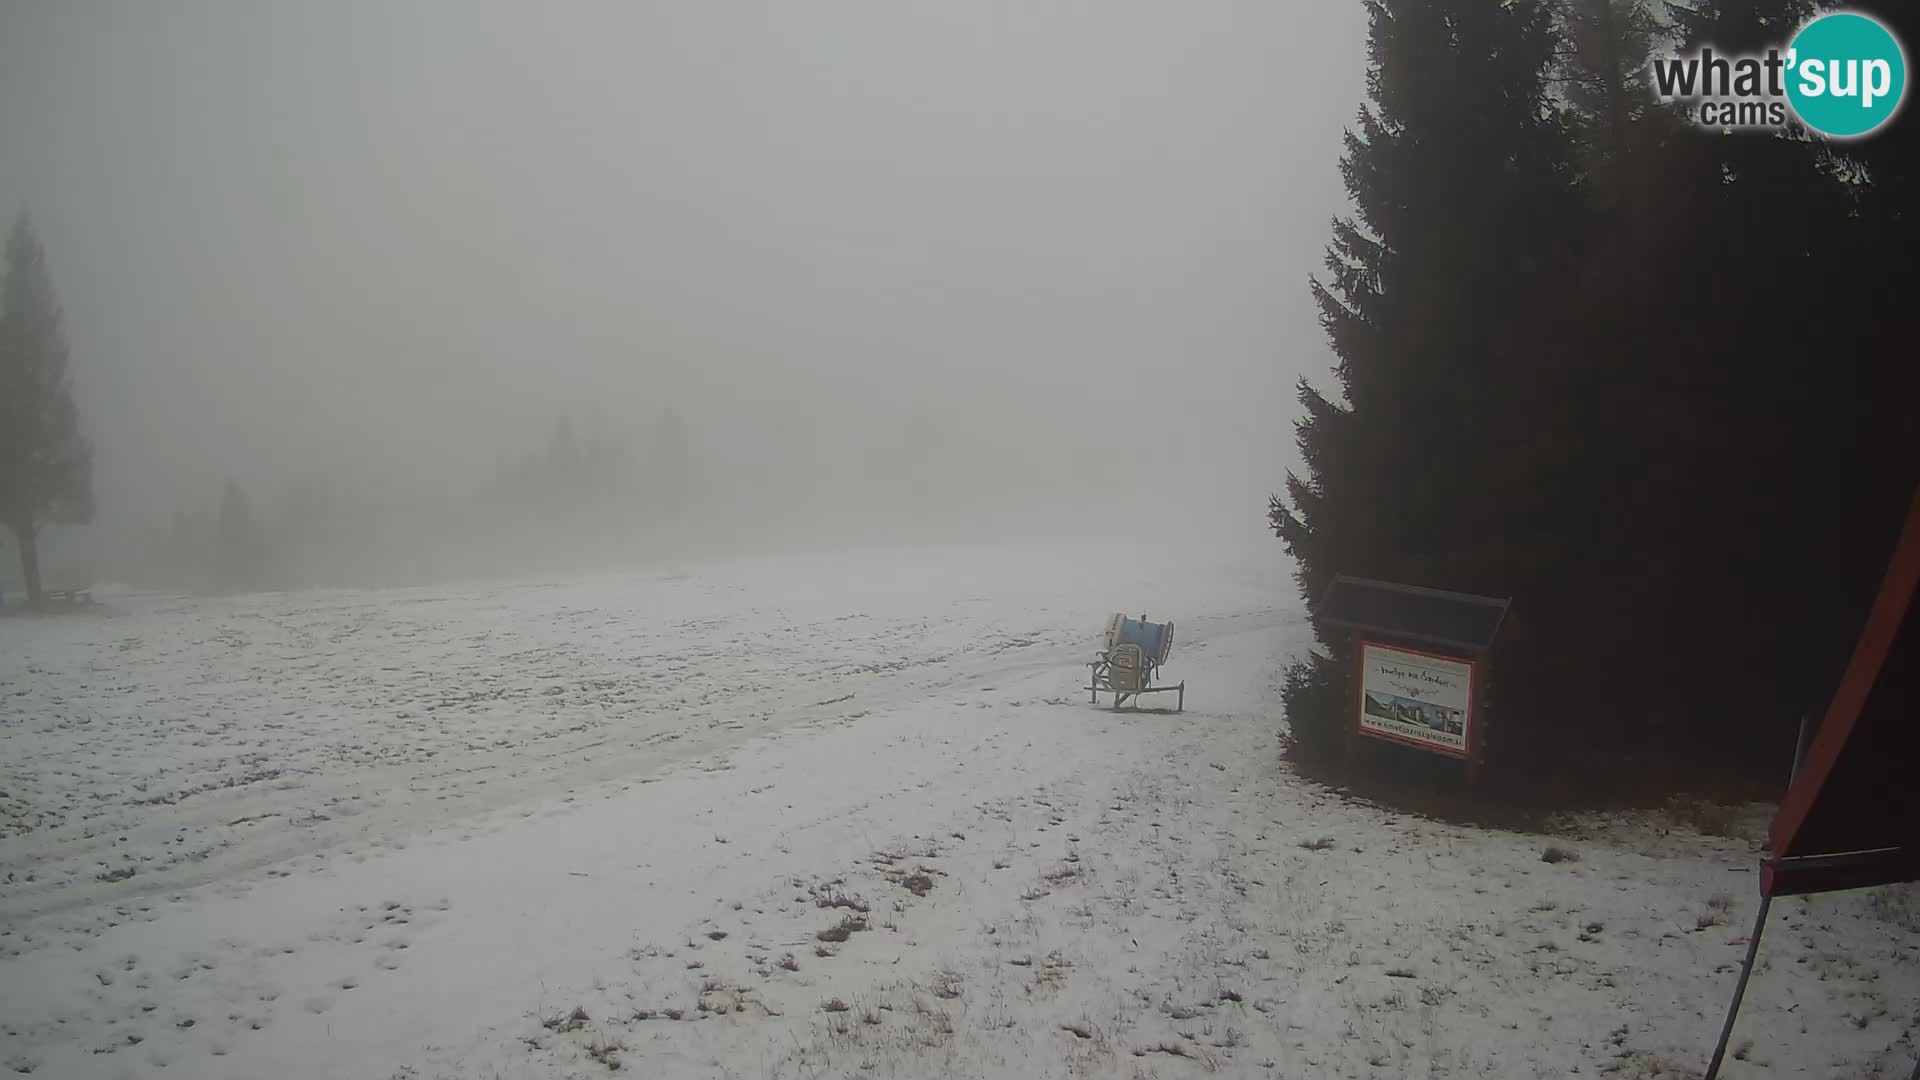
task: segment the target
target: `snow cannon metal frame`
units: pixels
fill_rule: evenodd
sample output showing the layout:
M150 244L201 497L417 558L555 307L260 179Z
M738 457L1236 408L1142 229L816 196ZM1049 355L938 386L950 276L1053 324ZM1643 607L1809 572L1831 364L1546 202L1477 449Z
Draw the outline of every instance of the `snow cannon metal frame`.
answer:
M1137 709L1139 697L1147 694L1176 692L1176 712L1184 710L1184 681L1174 685L1152 686L1153 679L1171 654L1173 623L1151 623L1143 615L1137 620L1116 612L1108 621L1102 650L1090 664L1090 702L1097 704L1101 692L1114 694L1113 709L1117 711L1131 697Z

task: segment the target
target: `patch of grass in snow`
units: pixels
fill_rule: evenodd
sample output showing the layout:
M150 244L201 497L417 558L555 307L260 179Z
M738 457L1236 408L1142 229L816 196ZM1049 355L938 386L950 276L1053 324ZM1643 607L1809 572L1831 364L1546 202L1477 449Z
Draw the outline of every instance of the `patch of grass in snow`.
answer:
M815 906L824 909L842 908L860 914L865 914L871 911L870 905L860 897L849 895L833 887L827 891L814 893Z
M1698 798L1676 797L1669 802L1667 810L1669 817L1677 824L1691 829L1703 835L1721 837L1736 837L1740 807Z
M1197 1062L1209 1069L1216 1067L1213 1058L1202 1048L1190 1046L1179 1041L1165 1040L1135 1048L1133 1052L1134 1057L1144 1057L1150 1054L1163 1054Z
M932 1040L944 1040L952 1037L954 1033L952 1015L944 1009L929 1006L917 997L914 1003L917 1016L921 1018L921 1022L924 1026L925 1035Z
M1067 979L1067 974L1072 965L1057 950L1050 953L1037 965L1037 969L1028 969L1034 972L1023 984L1025 990L1029 993L1055 990L1063 986Z
M1909 933L1920 934L1920 885L1907 884L1888 886L1872 890L1868 895L1868 909L1878 918Z
M963 978L956 972L949 969L944 969L935 973L928 987L935 997L945 1000L957 999L963 994Z
M838 943L847 941L853 933L869 930L869 924L865 915L846 915L835 925L817 932L816 937L823 942Z
M621 1060L619 1055L627 1049L621 1041L603 1035L594 1039L587 1045L586 1050L590 1058L612 1071L621 1069Z
M590 1022L590 1017L583 1007L577 1005L572 1011L553 1014L541 1019L542 1026L550 1030L559 1031L572 1031L583 1027Z
M937 841L924 840L913 844L898 843L873 853L872 862L882 866L891 866L912 858L924 860L938 858L940 851Z
M1612 1075L1619 1080L1699 1080L1702 1074L1699 1070L1679 1064L1661 1055L1635 1051L1614 1061Z
M1042 879L1052 885L1059 885L1077 879L1081 873L1081 867L1076 863L1066 863L1062 862L1042 873Z

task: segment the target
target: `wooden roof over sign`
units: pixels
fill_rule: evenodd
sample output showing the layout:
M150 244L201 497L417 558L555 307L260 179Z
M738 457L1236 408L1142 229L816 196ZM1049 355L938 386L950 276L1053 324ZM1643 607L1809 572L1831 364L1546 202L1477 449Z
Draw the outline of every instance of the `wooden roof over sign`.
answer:
M1317 606L1316 615L1327 622L1359 631L1393 636L1472 653L1484 652L1491 646L1508 615L1510 600L1342 575L1335 578Z

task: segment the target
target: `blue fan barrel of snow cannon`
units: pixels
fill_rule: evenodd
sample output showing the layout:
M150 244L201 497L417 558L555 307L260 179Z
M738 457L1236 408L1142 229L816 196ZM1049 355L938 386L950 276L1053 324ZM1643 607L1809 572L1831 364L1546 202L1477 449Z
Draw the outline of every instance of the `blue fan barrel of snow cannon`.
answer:
M1170 654L1173 635L1173 623L1151 623L1144 618L1134 619L1117 613L1109 622L1108 647L1126 644L1138 645L1145 656L1156 665L1164 664Z

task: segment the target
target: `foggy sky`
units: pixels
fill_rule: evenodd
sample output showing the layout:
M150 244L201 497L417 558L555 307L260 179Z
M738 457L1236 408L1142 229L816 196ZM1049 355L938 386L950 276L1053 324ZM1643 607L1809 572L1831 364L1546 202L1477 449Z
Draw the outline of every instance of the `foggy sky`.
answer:
M482 483L500 458L536 449L556 412L626 433L644 451L661 407L679 408L706 460L748 459L777 422L807 461L830 462L917 414L1057 469L1102 469L1122 441L1142 434L1159 449L1157 496L1257 515L1292 463L1292 384L1300 373L1324 382L1329 357L1305 286L1344 202L1336 159L1363 90L1364 12L1346 0L1060 3L1011 0L736 3L249 2L0 0L0 212L31 211L65 306L80 408L97 445L102 522L137 526L189 499L210 503L226 476L269 491L308 470L354 473L401 490L454 490Z

